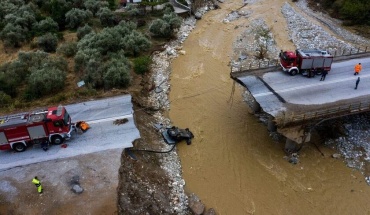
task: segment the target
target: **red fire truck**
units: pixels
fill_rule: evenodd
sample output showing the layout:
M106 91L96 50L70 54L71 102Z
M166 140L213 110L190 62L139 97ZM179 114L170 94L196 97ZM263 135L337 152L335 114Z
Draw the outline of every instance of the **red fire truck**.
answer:
M71 132L75 129L74 124L71 123L71 118L64 106L60 106L56 107L52 107L45 109L27 113L17 114L0 117L0 150L5 150L12 149L18 152L25 151L27 147L33 144L40 144L44 141L48 141L53 144L57 145L62 143L65 139L69 139L71 136Z
M328 72L331 70L331 66L333 61L333 56L326 51L320 50L296 50L295 52L291 51L281 51L279 55L280 60L280 64L283 70L293 76L300 73L309 77L313 77L317 74L321 74L324 70Z

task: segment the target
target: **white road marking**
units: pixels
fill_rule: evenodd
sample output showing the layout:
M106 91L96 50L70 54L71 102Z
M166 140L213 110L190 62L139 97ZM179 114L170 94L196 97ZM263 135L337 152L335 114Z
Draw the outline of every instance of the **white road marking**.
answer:
M295 87L288 88L286 89L274 91L277 93L282 93L291 91L296 90L297 90L314 87L317 86L325 85L330 84L344 82L348 81L348 79L339 79L341 80L325 81L318 83L306 85ZM274 94L271 92L266 92L264 93L255 94L254 97L260 97ZM366 74L368 75L353 76L355 77L354 81L355 79L356 81L357 77L365 78L370 77L370 74Z

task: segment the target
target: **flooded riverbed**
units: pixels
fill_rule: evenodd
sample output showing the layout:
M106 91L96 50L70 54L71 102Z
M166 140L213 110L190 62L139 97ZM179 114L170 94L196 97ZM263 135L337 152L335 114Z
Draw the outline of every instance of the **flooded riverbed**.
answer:
M300 153L300 163L293 165L284 159L283 142L276 142L270 137L266 127L254 115L250 114L247 105L242 99L243 88L237 84L233 89L233 82L229 75L230 71L229 63L232 56L232 44L253 18L263 18L267 24L271 26L278 47L289 49L295 48L287 36L285 21L280 12L280 7L286 1L254 1L241 9L253 11L248 18L241 18L230 23L222 21L230 12L243 6L241 1L232 0L219 5L221 9L208 12L197 25L183 45L186 54L179 57L172 62L171 89L170 95L171 107L169 115L173 125L191 128L195 136L192 145L180 144L178 148L180 156L187 191L196 193L207 207L215 208L217 213L234 215L245 214L365 214L370 212L370 206L367 202L370 196L369 188L360 172L350 169L340 160L330 157L335 152L317 143L324 157L313 144L307 144Z

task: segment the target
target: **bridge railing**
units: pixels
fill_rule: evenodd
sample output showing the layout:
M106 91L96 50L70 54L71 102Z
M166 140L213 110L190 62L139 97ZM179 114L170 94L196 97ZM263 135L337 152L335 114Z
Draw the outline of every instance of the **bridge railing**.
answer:
M318 120L330 118L334 118L349 115L370 111L370 101L364 101L366 102L361 102L353 104L339 106L331 108L308 112L302 113L284 113L275 117L275 121L278 126L282 126L283 127L287 125L292 124L299 123L307 121Z
M245 72L250 70L263 69L271 67L279 66L279 59L272 59L270 60L262 60L258 61L258 62L254 61L243 63L239 65L235 65L232 67L237 69L235 70L234 68L233 72ZM331 54L334 56L334 61L339 60L339 61L352 56L353 57L360 57L361 54L369 53L370 55L370 47L365 46L367 47L361 48L359 48L338 50Z

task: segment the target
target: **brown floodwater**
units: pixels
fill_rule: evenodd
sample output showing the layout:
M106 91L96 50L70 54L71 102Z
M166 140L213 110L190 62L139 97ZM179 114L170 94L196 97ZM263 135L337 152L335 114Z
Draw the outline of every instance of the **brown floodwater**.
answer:
M320 151L312 144L306 144L300 152L300 163L294 165L285 160L283 150L284 142L275 142L269 135L266 126L250 113L246 103L242 101L243 88L237 84L233 92L233 81L230 77L229 61L232 55L232 44L244 28L254 18L263 18L272 28L278 47L285 49L295 48L288 39L285 22L280 12L280 7L285 1L281 0L271 1L256 1L242 9L254 11L249 19L244 18L228 23L221 22L228 13L241 7L242 1L230 0L220 5L222 9L210 11L202 18L182 46L187 53L178 57L172 64L170 101L172 106L169 115L173 124L180 127L188 127L195 135L192 145L180 144L178 150L180 157L187 191L196 193L208 208L214 208L219 215L229 214L234 215L253 214L370 214L370 188L359 171L348 168L342 160L330 157L336 152L317 142Z

